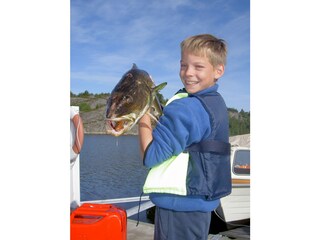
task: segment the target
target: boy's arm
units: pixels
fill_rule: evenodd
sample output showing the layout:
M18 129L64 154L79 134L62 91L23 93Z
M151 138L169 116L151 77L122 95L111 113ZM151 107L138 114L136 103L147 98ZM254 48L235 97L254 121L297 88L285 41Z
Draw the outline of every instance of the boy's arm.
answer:
M150 116L147 114L145 114L139 121L139 125L138 129L139 133L140 149L141 154L143 158L146 150L148 146L153 139L152 134L152 129Z

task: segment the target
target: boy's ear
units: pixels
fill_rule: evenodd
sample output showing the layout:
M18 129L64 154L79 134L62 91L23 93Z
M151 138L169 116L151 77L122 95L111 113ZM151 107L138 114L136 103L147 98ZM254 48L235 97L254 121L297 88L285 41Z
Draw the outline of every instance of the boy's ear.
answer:
M218 79L224 74L224 65L218 65L215 69L215 78Z

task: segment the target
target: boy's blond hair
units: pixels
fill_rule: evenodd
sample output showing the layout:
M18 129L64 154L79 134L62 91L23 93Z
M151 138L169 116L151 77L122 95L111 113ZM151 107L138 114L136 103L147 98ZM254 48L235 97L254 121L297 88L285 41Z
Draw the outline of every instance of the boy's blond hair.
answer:
M209 34L202 34L198 35L192 36L188 38L181 42L180 46L181 48L181 54L185 51L186 51L193 54L197 56L203 56L207 57L212 66L215 67L219 65L226 65L227 51L227 47L225 42L223 39L219 39Z

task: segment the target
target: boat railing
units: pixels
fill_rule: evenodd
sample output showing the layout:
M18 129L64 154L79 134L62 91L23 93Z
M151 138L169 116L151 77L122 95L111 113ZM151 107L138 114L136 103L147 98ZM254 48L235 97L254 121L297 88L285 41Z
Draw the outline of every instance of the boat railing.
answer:
M99 200L81 201L80 204L81 205L84 203L91 203L96 204L94 203L103 204L115 204L122 203L137 202L139 203L138 205L128 209L126 209L127 214L127 218L128 217L132 216L140 212L142 212L154 206L154 204L149 200L149 196L144 196L140 197L131 197L121 198L111 199ZM144 202L145 203L140 203L142 202Z

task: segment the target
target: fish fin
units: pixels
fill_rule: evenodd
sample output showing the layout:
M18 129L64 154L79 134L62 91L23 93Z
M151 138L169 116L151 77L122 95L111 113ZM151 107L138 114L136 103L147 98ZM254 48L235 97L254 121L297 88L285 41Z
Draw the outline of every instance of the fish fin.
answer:
M153 92L157 92L163 89L167 84L167 82L164 82L160 84L159 85L154 87L153 90Z
M158 91L159 91L164 88L167 84L167 82L164 82L157 86L152 89L152 97L151 108L153 116L155 117L155 115L160 117L162 114L162 110L163 108L161 104L157 95Z
M155 95L155 99L154 97L150 110L153 115L158 118L162 115L163 106L161 104L157 95Z
M158 117L155 117L152 113L148 112L147 114L154 120L158 123L160 124L160 123L157 118Z
M132 69L138 69L137 65L134 63L133 64Z

